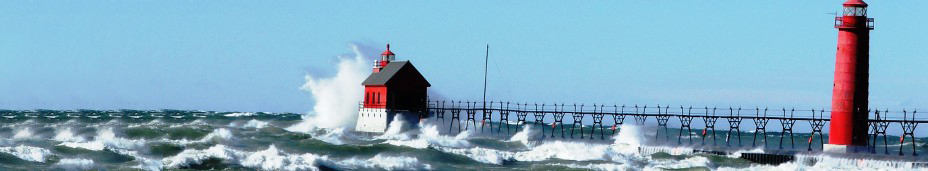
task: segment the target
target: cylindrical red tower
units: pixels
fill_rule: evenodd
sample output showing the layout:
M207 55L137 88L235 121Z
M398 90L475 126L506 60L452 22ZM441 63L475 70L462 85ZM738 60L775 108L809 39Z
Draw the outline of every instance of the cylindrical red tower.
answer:
M843 5L843 15L835 18L835 26L839 31L833 92L832 107L829 137L829 142L826 146L825 151L843 153L861 151L867 144L868 126L867 122L868 118L869 41L869 33L873 28L873 19L867 17L867 4L861 0L848 0Z

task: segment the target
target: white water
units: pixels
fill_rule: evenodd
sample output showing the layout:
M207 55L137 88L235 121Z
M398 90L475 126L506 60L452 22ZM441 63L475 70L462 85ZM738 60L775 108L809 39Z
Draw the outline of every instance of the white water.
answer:
M531 125L525 125L525 126L522 131L516 133L508 140L511 142L520 142L524 145L527 146L531 146L529 142L529 137L532 137L533 135L531 131Z
M72 170L87 170L93 168L94 164L92 160L80 158L65 158L67 159L62 159L55 164L55 166L62 169L71 171Z
M436 125L431 125L427 124L422 126L419 135L414 139L391 139L385 142L385 143L393 145L402 146L406 146L421 149L427 148L431 146L448 147L455 147L459 148L464 147L469 147L470 143L466 140L470 137L470 131L464 131L452 137L443 135L440 134ZM393 136L390 138L401 137L403 136Z
M52 154L50 150L38 147L20 145L13 147L0 147L0 153L7 153L17 157L18 158L28 161L41 162L45 162L47 156Z
M346 128L353 131L357 116L358 106L363 97L363 89L361 86L362 81L371 73L370 65L367 57L359 50L358 46L352 44L350 47L355 56L342 56L338 57L337 72L333 77L320 77L311 73L305 76L306 83L299 88L302 90L310 92L315 103L312 114L304 117L304 121L287 129L291 131L308 132L316 128Z
M66 141L59 144L59 145L74 148L80 148L89 150L98 151L106 149L107 147L117 149L127 149L129 150L143 147L147 140L136 140L117 137L112 128L108 127L109 128L104 128L97 131L97 135L94 137L92 141Z
M319 170L319 165L332 166L347 169L359 169L363 170L368 169L403 170L428 169L432 169L430 165L420 163L417 158L402 156L390 156L378 154L374 157L367 159L352 158L338 161L332 160L328 156L309 153L299 154L289 154L277 149L275 145L270 145L267 149L253 152L237 150L224 145L219 144L203 150L189 149L182 152L174 156L164 158L161 162L166 169L173 169L200 163L209 158L216 158L228 163L239 164L246 167L262 170Z
M380 168L388 170L432 170L431 165L420 163L417 158L402 156L391 156L379 154L371 158L366 160L362 159L353 158L342 161L342 163L346 169L356 169L361 170L373 168Z
M58 132L53 139L54 140L64 142L82 142L86 141L83 137L77 136L74 135L70 127L67 128Z
M32 137L32 133L28 127L25 128L16 132L12 138L15 140L22 140L34 138Z

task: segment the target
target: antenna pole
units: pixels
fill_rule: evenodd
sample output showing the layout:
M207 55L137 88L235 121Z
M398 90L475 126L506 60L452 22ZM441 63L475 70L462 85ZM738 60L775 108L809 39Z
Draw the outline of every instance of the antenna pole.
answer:
M487 44L486 49L485 60L485 64L484 81L483 94L483 98L484 108L485 106L486 96L487 78L488 59L488 57L489 45Z

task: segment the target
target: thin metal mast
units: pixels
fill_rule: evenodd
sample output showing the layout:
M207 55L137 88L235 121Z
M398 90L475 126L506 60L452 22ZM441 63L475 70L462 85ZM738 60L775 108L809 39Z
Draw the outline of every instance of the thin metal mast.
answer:
M486 96L487 78L488 59L488 57L489 45L487 44L486 48L485 63L484 83L483 92L483 98L484 108L485 106Z

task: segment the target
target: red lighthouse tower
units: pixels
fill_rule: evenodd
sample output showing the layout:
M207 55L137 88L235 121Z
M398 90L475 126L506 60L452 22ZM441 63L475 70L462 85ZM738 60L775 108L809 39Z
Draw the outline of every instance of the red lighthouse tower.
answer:
M843 5L843 15L835 18L835 26L839 31L833 92L831 119L829 137L829 144L825 145L825 151L843 153L859 151L867 145L868 122L868 94L869 62L869 33L873 28L873 18L867 18L867 4L861 0L848 0Z

